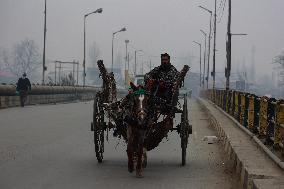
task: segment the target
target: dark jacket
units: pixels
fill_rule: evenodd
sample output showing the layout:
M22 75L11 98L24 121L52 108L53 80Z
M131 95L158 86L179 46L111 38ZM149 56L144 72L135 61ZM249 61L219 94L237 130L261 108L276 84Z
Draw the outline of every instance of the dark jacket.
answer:
M155 68L145 75L144 80L146 86L150 79L161 80L167 82L173 83L178 75L179 73L174 66L170 64L166 67L164 67L161 65Z
M26 91L31 90L31 84L28 78L19 78L17 85L17 91L23 90Z
M179 74L178 70L172 65L170 64L166 66L162 65L161 65L155 68L145 75L144 78L145 85L147 89L148 90L156 95L165 99L169 102L170 102L173 94L172 93L172 89L173 85L177 78ZM153 82L152 81L152 80L157 80Z

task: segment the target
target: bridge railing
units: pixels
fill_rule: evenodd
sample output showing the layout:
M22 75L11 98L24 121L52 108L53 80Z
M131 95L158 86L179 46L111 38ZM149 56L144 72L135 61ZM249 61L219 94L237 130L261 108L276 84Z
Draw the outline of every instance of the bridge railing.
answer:
M201 92L201 96L206 98L213 102L233 117L244 127L245 127L253 133L258 136L259 139L267 145L272 146L274 151L281 153L282 159L284 161L284 150L283 146L284 142L284 100L281 99L269 98L265 96L260 97L253 94L248 93L239 91L229 90L209 89Z
M94 87L84 86L60 86L42 85L38 85L33 84L32 89L28 94L27 105L38 104L44 104L62 102L76 100L89 100L93 99L95 94L100 88ZM10 84L0 84L0 108L14 107L20 105L20 100L18 95L16 92L16 85Z

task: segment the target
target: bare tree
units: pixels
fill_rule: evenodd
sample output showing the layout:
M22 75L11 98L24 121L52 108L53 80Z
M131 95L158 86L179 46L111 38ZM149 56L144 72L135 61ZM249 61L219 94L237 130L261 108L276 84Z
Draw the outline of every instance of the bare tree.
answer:
M91 67L97 67L97 61L99 60L101 52L98 46L94 41L93 44L90 46L89 55Z
M275 57L274 62L274 63L278 63L279 64L283 67L284 67L284 52L279 55Z
M9 57L8 52L6 49L2 48L0 48L0 70L5 70L5 65L7 65L9 61Z
M10 71L13 74L19 77L25 72L30 75L34 74L34 73L40 66L41 57L39 53L38 48L34 41L29 39L26 39L16 44L11 54L11 56L13 61L10 60L12 59L7 56L7 53L4 57L4 61L6 69Z

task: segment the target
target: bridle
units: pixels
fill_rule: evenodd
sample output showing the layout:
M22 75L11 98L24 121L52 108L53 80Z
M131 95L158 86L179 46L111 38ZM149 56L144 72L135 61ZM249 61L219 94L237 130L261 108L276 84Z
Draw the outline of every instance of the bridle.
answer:
M136 103L136 105L133 110L133 114L137 122L137 125L140 127L145 128L147 124L148 120L148 110L145 106L148 102L145 103L145 99L146 101L148 97L149 99L149 94L145 89L141 88L139 88L139 89L132 93L132 95L135 99Z

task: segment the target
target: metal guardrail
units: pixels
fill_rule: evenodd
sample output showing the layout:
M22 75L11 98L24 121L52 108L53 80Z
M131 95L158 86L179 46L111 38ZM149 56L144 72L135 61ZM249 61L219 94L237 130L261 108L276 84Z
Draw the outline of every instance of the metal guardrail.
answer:
M274 98L269 98L264 96L260 97L253 94L238 91L230 90L217 90L209 89L211 90L202 91L200 94L213 102L233 117L243 126L249 130L253 133L267 145L273 147L273 151L281 153L282 161L284 161L284 150L283 146L284 142L284 100L278 100Z

